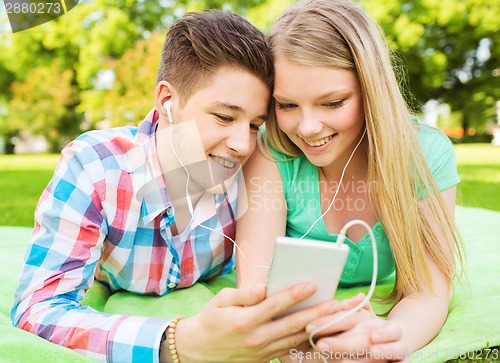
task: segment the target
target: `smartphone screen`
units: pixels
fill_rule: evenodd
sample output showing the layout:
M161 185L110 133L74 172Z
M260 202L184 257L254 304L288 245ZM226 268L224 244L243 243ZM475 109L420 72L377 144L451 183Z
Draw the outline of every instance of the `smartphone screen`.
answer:
M315 284L317 289L314 295L293 307L277 317L278 318L325 301L333 299L349 253L349 246L345 244L340 245L332 242L302 239L286 237L277 237L273 257L268 277L267 297L302 282L309 282Z

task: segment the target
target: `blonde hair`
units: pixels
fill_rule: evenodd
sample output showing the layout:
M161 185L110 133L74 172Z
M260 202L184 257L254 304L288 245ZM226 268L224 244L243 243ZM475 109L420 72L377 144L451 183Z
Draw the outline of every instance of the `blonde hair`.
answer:
M455 262L448 257L450 253L461 261L461 241L455 225L427 164L418 140L418 123L410 121L412 117L398 85L391 62L390 53L382 33L378 26L370 20L360 7L348 0L310 0L293 5L284 12L276 22L271 32L270 39L273 52L301 65L328 67L350 70L357 74L362 92L367 133L368 186L377 185L385 187L368 189L370 201L390 241L395 262L396 280L394 288L388 300L400 301L403 297L424 288L431 288L432 281L429 267L426 261L426 254L430 255L450 282L457 273ZM292 157L303 154L280 129L274 115L267 123L267 140L275 149ZM425 217L419 198L431 196L428 200L428 211L440 227L440 233L447 239L449 251L444 250Z

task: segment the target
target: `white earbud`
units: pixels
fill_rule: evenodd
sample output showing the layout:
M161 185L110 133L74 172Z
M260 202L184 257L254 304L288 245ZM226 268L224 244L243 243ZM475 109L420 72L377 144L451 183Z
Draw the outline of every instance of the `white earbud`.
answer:
M172 101L169 99L163 103L163 107L167 113L168 119L170 124L173 124L173 118L171 112L171 107Z

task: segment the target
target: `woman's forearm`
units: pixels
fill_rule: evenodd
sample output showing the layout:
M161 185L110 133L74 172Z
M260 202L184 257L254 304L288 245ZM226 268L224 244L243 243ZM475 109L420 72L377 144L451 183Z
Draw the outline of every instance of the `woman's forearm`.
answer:
M387 319L398 323L401 327L403 331L402 340L409 348L411 353L421 348L431 341L439 332L447 317L449 302L449 293L445 292L440 294L417 294L408 296L401 300L393 309Z

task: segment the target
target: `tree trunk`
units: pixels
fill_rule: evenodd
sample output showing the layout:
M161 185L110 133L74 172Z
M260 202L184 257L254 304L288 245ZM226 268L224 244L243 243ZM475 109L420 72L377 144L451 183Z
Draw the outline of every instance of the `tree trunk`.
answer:
M18 133L20 132L16 131L14 132L8 132L3 135L4 143L4 150L5 154L14 154L14 152L15 144L11 141L20 134Z
M6 140L5 143L5 154L14 154L14 150L15 146L10 140Z
M469 123L469 119L468 115L464 112L462 114L462 126L464 134L463 135L464 137L468 136Z

